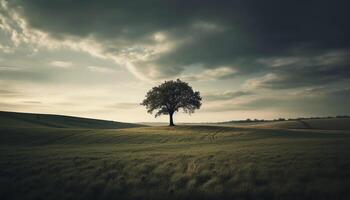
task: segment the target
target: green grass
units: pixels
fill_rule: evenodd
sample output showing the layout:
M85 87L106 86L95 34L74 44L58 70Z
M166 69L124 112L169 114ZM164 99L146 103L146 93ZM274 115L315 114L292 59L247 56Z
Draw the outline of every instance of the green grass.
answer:
M137 125L98 120L51 115L8 113L1 112L0 117L0 199L165 199L326 199L348 199L350 195L348 185L350 185L350 159L350 135L347 131L295 130L240 128L216 126L145 127L115 130L114 128L133 127Z
M254 121L250 122L226 122L220 124L222 125L228 125L226 126L232 125L238 127L264 128L273 129L304 129L327 130L350 130L350 118L325 118L321 119L309 119L297 120L277 121L255 122Z
M278 130L209 126L179 126L177 127L146 127L114 130L108 129L11 128L0 128L0 199L159 199L350 199L350 133L346 131L336 131Z
M140 127L144 125L128 123L117 122L113 121L101 120L86 118L68 116L45 114L22 113L12 112L8 112L0 111L0 128L10 127L23 128L76 128L99 129L114 129L123 128Z

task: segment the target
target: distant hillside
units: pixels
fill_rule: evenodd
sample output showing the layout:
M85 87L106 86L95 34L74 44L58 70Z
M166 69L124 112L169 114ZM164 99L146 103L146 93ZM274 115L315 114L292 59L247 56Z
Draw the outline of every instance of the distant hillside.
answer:
M111 129L128 128L144 126L144 125L128 123L117 122L111 121L77 117L59 115L43 114L22 113L12 112L8 112L0 111L0 127L35 128L75 128L98 129Z
M221 124L230 125L241 127L263 128L280 129L306 129L329 130L350 130L350 118L325 118L321 119L306 119L278 121L257 122L251 121L253 122L226 122Z

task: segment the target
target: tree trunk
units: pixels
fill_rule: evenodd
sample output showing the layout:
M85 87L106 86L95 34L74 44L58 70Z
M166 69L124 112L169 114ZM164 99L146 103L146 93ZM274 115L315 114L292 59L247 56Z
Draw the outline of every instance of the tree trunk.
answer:
M170 121L169 126L175 126L173 122L173 113L169 113Z

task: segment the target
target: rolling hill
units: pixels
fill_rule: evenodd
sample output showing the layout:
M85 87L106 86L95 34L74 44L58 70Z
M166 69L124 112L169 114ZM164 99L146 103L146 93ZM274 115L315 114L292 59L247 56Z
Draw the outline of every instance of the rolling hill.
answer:
M28 128L53 128L90 129L114 129L125 128L140 127L145 125L117 122L113 121L101 120L86 118L67 116L60 115L42 114L24 113L12 112L8 112L0 111L0 127L5 127Z
M297 130L293 128L277 128L281 123L269 123L275 125L262 128L252 126L224 125L181 125L174 127L162 126L126 128L128 124L98 120L51 115L8 113L0 113L0 200L27 199L106 199L206 199L210 200L221 199L277 199L308 199L349 199L350 171L350 134L348 130L322 130L301 128ZM315 126L324 122L314 121L311 125Z
M223 125L228 125L238 127L262 128L269 129L304 129L327 130L350 130L350 118L327 118L323 119L309 119L297 120L279 121L257 122L236 122L220 123Z

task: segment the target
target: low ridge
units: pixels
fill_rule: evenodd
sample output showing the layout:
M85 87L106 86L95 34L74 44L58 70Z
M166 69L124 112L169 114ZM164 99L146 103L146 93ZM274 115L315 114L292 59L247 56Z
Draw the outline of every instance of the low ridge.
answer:
M0 127L15 127L19 128L23 127L27 128L31 127L32 128L75 128L98 129L114 129L125 128L140 127L144 125L130 123L126 123L111 121L86 118L67 116L62 115L42 114L26 113L10 112L0 111Z

